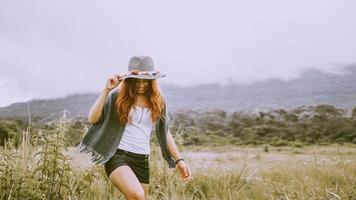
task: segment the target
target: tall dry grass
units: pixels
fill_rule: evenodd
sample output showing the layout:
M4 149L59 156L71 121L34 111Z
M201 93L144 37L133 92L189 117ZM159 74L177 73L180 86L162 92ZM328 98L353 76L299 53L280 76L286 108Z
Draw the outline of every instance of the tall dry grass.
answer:
M186 199L217 199L221 200L252 199L264 200L279 199L283 200L302 199L341 199L356 200L356 163L345 163L340 153L337 164L320 163L317 158L310 164L299 161L292 161L276 163L272 165L267 165L256 173L249 165L247 160L236 170L224 168L224 162L234 162L234 160L221 160L220 168L194 167L192 180L188 183L179 181L179 174L174 170L170 170L161 156L157 146L152 146L152 153L150 157L151 179L149 199L181 200ZM68 199L124 199L120 192L108 181L102 165L83 168L76 164L77 160L66 153L68 149L66 142L67 133L65 116L56 125L56 133L48 135L44 129L39 138L31 146L29 129L24 130L20 148L16 149L10 140L0 152L0 199ZM179 130L177 136L178 146L182 143ZM187 160L193 163L195 160Z

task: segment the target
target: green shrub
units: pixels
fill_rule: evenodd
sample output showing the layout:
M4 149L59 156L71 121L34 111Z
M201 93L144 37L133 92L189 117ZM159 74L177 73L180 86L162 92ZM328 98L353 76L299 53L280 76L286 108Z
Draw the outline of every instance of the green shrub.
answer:
M287 146L288 144L289 143L279 138L275 137L274 137L271 142L270 145L273 146Z

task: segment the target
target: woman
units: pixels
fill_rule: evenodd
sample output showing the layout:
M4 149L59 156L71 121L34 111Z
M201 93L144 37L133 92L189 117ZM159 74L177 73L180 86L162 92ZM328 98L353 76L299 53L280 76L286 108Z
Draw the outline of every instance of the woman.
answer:
M92 161L104 164L106 174L116 188L117 188L125 195L126 199L144 199L148 196L149 180L149 170L150 136L153 129L154 129L164 158L167 162L170 168L176 167L180 174L183 181L189 180L191 176L190 170L178 150L169 129L169 118L166 103L158 88L157 79L166 76L154 70L153 60L148 56L136 56L131 58L129 62L128 73L124 75L119 74L109 78L101 94L90 110L88 120L92 125L82 140L79 148L81 152L88 152L92 153ZM118 86L118 89L112 90Z

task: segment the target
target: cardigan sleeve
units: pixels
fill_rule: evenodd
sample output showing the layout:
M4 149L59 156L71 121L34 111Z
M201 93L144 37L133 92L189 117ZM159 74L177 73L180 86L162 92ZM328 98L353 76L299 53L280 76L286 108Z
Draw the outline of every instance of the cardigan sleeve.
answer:
M170 128L170 124L171 118L169 114L169 108L167 104L166 100L164 100L165 103L164 104L165 110L164 108L165 112L165 115L164 113L166 124L167 122L167 128L169 129Z
M170 128L170 123L169 108L168 108L166 100L164 100L164 119L159 121L161 122L157 124L157 129L156 133L158 138L158 141L161 147L161 151L164 158L167 162L169 166L169 168L173 168L176 166L175 161L170 153L170 152L168 148L167 138L167 134Z

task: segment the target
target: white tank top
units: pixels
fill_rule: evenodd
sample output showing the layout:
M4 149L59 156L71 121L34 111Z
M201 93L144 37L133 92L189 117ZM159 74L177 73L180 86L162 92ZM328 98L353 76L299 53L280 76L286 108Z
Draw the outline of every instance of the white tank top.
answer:
M118 148L135 153L142 154L150 154L150 138L153 128L153 124L150 120L150 113L147 108L134 105L130 112L130 116L132 116L132 120L131 124L127 122L121 139Z

